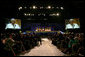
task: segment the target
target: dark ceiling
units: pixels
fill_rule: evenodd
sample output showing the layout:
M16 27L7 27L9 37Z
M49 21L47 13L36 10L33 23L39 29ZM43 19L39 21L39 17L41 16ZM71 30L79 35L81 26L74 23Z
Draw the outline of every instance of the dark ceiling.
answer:
M39 1L39 0L33 1L33 0L0 0L0 16L3 19L3 18L12 18L17 16L17 6L21 4L19 4L20 1L22 3L23 1L25 2L25 1L27 1L26 3L32 5L32 4L36 4L41 6L41 5L48 5L49 4L50 5L50 4L54 6L56 6L56 5L63 5L65 7L65 12L67 12L69 17L79 17L80 19L84 19L84 3L85 1L83 0L70 1L70 0L66 1L65 0L41 0ZM3 24L4 21L3 20L0 20L0 23L2 23L2 24L0 24L3 27L2 25L5 25ZM82 25L81 27L84 28L83 23L84 23L84 21L81 22L81 25ZM82 26L83 26L83 27ZM2 28L3 29L3 28Z
M55 6L56 5L64 5L66 8L68 12L69 10L69 13L73 16L79 16L85 12L83 12L84 10L84 3L85 1L83 0L84 1L80 0L76 1L71 1L69 0L69 1L55 0L39 0L41 1L37 0L35 1L31 0L27 0L28 1L25 3L29 4L33 4L42 5L50 5L51 4ZM4 0L0 0L0 5L1 9L0 7L1 10L0 15L1 13L2 17L11 17L16 16L16 9L17 11L16 6L20 4L17 2L20 2L24 1L25 2L26 0ZM78 15L78 13L79 13L79 14Z

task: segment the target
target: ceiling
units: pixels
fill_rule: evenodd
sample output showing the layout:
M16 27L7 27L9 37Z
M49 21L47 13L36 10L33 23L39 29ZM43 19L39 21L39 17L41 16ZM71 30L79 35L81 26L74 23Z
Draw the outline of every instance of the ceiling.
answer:
M55 6L56 5L61 5L65 6L66 9L73 15L77 15L78 11L80 13L82 12L83 14L84 8L84 3L85 1L83 0L72 1L68 0L70 1L57 0L47 0L49 1L45 0L39 0L41 1L37 0L35 1L31 0L27 0L27 1L26 3L29 4L33 5L31 4L43 5L50 5L50 4ZM0 5L1 9L0 7L1 11L1 15L4 17L11 17L16 15L16 6L20 4L17 2L23 2L24 1L25 2L26 0L4 0L0 0ZM82 15L80 14L77 16Z

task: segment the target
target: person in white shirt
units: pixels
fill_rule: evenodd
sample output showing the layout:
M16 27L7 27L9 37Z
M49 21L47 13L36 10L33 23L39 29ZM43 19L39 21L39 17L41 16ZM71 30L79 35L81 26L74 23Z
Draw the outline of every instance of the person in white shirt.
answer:
M76 23L75 24L73 19L70 19L69 23L70 21L70 23L66 25L66 29L76 29L81 27Z
M15 19L11 19L11 23L7 24L5 29L21 29L21 28L17 23L16 25L16 20Z

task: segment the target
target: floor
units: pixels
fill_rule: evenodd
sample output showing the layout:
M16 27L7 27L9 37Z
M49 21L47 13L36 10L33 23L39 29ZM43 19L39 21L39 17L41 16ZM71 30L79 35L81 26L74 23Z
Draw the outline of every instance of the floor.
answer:
M22 56L66 56L66 54L62 53L57 47L50 43L52 42L48 39L47 38L43 38L42 41L42 45L36 47L30 51L30 52L23 55L19 55Z

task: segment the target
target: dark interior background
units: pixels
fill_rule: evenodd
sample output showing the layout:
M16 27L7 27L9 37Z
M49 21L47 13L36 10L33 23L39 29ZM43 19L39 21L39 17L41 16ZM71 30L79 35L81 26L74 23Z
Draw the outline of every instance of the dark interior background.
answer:
M39 0L41 1L37 0L35 1L31 0L27 0L28 1L24 3L26 3L30 5L34 4L42 6L40 5L49 5L47 4L55 6L57 5L55 4L59 5L63 5L65 9L62 17L60 21L62 22L59 22L63 24L64 23L64 19L76 18L80 18L81 27L81 31L84 32L83 29L84 31L84 23L85 25L84 16L84 3L85 1L83 0L74 0L72 1L68 0L70 1L60 0ZM3 31L4 31L5 23L5 18L20 18L18 17L17 16L17 11L18 13L17 9L18 5L21 5L18 3L22 3L24 1L26 1L26 0L0 0L0 24L1 22L0 26L0 30ZM49 21L45 21L48 22L52 21L53 20L47 20ZM24 20L24 16L22 19ZM49 19L49 17L45 17L48 18ZM39 22L41 22L40 20Z

